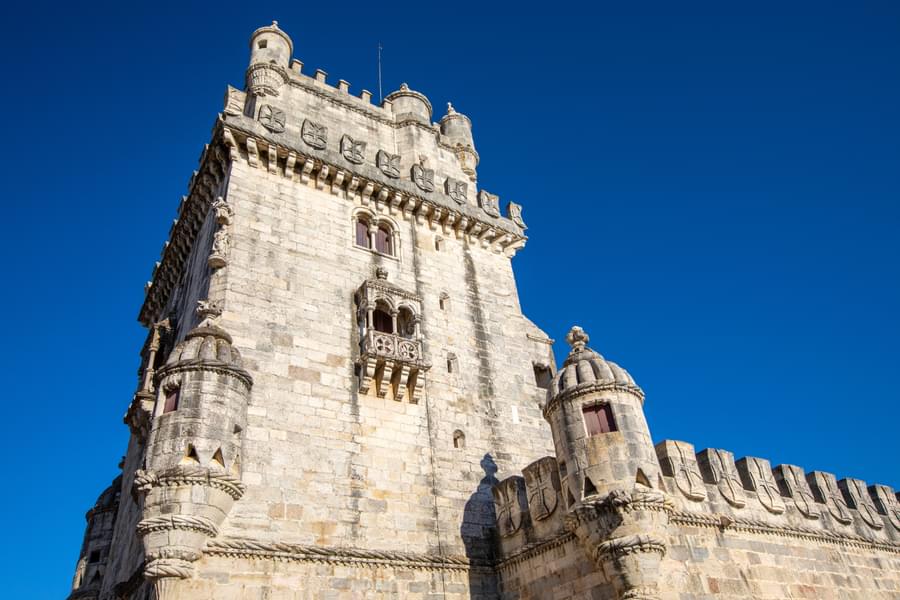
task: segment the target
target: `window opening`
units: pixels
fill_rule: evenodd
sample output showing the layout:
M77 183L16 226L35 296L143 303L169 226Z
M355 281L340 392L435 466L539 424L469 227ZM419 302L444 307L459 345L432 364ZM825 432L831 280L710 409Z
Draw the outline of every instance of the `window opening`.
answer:
M465 434L460 430L456 430L453 435L453 442L454 448L465 448Z
M587 431L590 436L616 431L617 429L610 406L609 404L598 405L583 407L583 414Z
M375 236L376 250L381 253L393 256L394 252L393 251L391 236L391 232L384 226L380 226L377 231Z
M536 386L543 389L549 389L552 378L550 367L544 364L537 363L533 365L535 384Z
M356 245L365 248L370 248L370 240L368 230L368 224L362 220L356 220Z
M373 313L373 326L375 330L384 333L393 333L393 325L391 316L382 310L376 309Z
M175 411L178 409L180 391L178 387L171 387L165 391L165 400L163 414Z

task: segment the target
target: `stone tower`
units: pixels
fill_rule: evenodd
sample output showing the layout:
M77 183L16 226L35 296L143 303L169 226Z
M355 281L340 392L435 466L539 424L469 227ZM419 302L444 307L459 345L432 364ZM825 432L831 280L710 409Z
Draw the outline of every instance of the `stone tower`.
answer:
M472 120L450 107L436 123L429 98L404 84L376 106L365 89L353 96L346 80L331 84L322 69L306 75L289 36L274 23L253 32L243 91L230 86L147 287L138 320L148 328L135 391L124 419L131 433L120 473L90 511L70 598L117 600L356 598L590 598L595 600L708 598L897 598L900 591L900 504L892 488L766 461L671 440L653 443L643 409L645 395L626 371L587 347L588 337L579 327L569 331L571 352L557 373L548 337L521 313L511 260L526 241L522 207L479 188Z

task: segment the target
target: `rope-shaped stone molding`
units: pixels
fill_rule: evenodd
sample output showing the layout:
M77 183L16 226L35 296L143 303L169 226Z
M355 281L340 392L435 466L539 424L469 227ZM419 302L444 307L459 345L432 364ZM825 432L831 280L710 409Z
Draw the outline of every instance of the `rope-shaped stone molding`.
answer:
M138 534L143 535L153 532L159 531L176 529L197 531L211 537L216 537L218 533L218 529L215 523L209 519L204 517L191 515L174 515L162 515L141 520L136 527Z
M174 487L188 485L201 485L220 489L236 500L241 499L246 488L237 477L227 473L196 466L178 466L161 472L138 470L135 475L134 482L135 489L145 494L149 492L153 487Z
M888 541L880 541L846 533L824 531L807 527L774 525L761 520L717 514L703 514L679 511L672 514L670 518L672 523L683 525L705 527L716 527L726 530L744 531L752 533L778 535L786 537L792 537L812 541L826 542L865 549L872 548L889 552L900 553L900 544L893 543Z
M522 550L498 563L496 568L499 570L506 570L524 561L544 553L567 543L575 539L574 533L570 532L565 533L549 540L525 546Z
M664 556L666 552L666 540L654 535L648 534L639 534L615 538L599 544L596 553L599 556L606 556L617 557L637 553L641 553L654 552Z
M207 540L205 554L254 559L269 559L287 561L332 563L343 564L368 564L431 570L467 571L478 569L492 570L492 565L476 563L464 557L346 548L321 547L235 538Z
M173 577L182 578L187 578L193 576L194 568L192 563L184 560L168 558L161 558L145 563L143 574L147 579L156 579Z

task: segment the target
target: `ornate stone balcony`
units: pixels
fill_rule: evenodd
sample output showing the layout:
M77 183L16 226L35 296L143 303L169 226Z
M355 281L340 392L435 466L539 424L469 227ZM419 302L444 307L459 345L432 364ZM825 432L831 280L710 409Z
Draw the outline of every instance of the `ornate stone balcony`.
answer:
M361 344L360 369L360 392L366 395L374 384L378 397L385 397L389 388L393 390L394 400L402 401L408 389L410 402L416 403L424 383L424 374L430 365L426 364L421 341L370 329L365 335Z

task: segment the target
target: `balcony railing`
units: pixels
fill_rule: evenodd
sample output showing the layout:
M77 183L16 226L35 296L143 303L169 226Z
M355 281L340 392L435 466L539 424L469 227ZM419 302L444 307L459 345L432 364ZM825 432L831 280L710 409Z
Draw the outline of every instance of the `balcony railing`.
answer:
M365 336L361 353L374 355L380 358L399 360L405 362L416 363L420 361L423 355L420 341L406 338L393 334L370 330Z
M425 360L421 341L402 337L397 335L373 330L369 330L363 339L359 364L360 374L359 391L365 395L374 384L378 397L385 397L391 389L394 399L399 401L408 395L409 401L415 403L421 395L425 373L430 366Z

